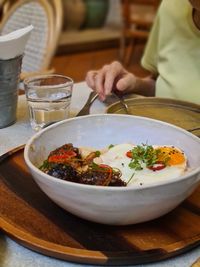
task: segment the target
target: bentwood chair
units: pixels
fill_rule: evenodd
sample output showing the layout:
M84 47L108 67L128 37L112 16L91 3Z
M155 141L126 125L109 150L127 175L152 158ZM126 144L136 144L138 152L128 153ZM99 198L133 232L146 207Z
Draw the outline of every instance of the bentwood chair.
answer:
M62 2L63 0L49 0L49 2L51 5L53 9L54 15L54 41L58 44L60 37L63 26L63 6ZM64 0L65 1L67 0Z
M159 3L159 0L121 0L122 10L123 25L122 30L121 42L120 53L122 62L126 65L130 64L130 60L133 53L134 47L138 40L142 40L146 41L148 37L150 29L154 20ZM128 42L128 46L126 47L127 42Z
M11 4L10 0L0 0L0 23L3 17L7 12L9 9L11 5Z
M52 59L55 53L57 46L57 44L62 27L62 15L61 0L51 0L51 2L47 0L19 0L14 3L5 15L2 20L0 26L0 30L1 34L6 34L15 30L32 24L34 27L25 49L22 67L22 72L21 79L36 73L48 73L53 71L48 69Z

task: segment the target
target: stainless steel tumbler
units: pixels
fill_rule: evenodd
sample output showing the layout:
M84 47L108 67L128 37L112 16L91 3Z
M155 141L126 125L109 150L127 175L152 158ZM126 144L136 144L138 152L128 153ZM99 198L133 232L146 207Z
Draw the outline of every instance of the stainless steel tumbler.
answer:
M12 59L4 60L0 60L0 128L3 128L8 126L12 124L16 121L17 106L18 96L18 85L21 68L22 60L23 56L21 55L16 57Z

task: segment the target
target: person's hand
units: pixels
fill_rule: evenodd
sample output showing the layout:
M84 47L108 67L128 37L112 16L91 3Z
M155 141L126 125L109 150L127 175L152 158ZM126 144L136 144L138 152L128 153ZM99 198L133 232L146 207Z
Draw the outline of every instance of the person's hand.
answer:
M135 88L137 78L131 73L126 70L119 62L115 61L108 65L104 65L100 70L90 71L87 73L86 78L87 85L91 88L98 93L100 100L104 101L107 96L114 90L117 90L125 93L130 91L134 91L134 86Z

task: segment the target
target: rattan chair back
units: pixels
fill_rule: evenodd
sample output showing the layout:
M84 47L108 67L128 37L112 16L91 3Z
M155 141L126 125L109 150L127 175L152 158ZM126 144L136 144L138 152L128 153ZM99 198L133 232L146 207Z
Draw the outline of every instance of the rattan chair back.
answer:
M34 26L34 30L33 30L26 46L23 61L22 68L22 72L36 72L36 71L48 69L55 51L56 51L58 38L61 28L55 25L55 16L53 7L48 0L19 0L14 4L6 14L3 19L0 25L0 30L1 34L6 34L20 28L25 27L31 24Z

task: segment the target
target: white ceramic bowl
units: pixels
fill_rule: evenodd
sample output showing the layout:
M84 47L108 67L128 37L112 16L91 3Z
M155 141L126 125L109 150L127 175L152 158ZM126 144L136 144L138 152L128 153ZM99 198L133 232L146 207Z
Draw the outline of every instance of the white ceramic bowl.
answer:
M28 142L25 147L25 160L35 180L40 187L53 201L66 210L82 218L96 222L107 224L122 225L137 223L154 219L171 211L192 193L197 186L200 180L200 139L192 134L178 127L160 121L136 116L104 114L105 115L93 115L74 118L57 123L49 127L34 135ZM148 144L167 145L173 145L178 147L184 151L188 158L190 170L183 176L178 178L141 186L129 187L109 187L86 185L60 180L50 176L44 173L37 168L47 157L50 151L66 143L73 143L74 146L88 146L98 148L102 148L112 144L117 144L131 142L137 144L146 143L148 140Z

